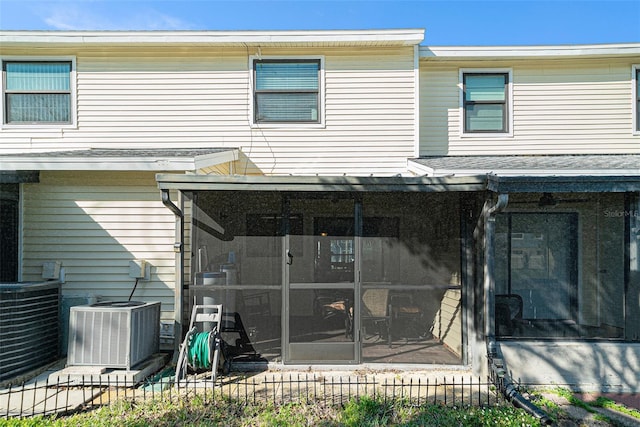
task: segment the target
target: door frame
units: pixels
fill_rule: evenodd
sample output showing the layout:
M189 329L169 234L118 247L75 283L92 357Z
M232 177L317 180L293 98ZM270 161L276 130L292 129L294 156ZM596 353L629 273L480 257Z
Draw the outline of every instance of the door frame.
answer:
M283 200L284 223L282 253L282 276L283 280L282 293L282 314L283 318L282 327L282 348L284 364L361 364L360 321L361 287L362 204L361 197L354 193L349 192L331 193L297 193L286 194ZM295 256L291 258L291 234L290 219L292 214L300 214L291 210L291 200L317 200L320 199L344 201L348 200L353 202L353 221L354 225L353 238L354 257L353 268L353 282L317 282L314 277L313 282L297 283L291 281L291 274L290 267L295 260ZM353 301L351 305L351 341L331 343L303 343L291 341L290 319L291 295L292 290L309 288L312 284L315 288L353 291ZM297 357L306 355L315 354L323 350L333 351L337 354L352 354L351 359L340 358L323 360L310 357ZM314 211L303 213L303 222L315 218Z

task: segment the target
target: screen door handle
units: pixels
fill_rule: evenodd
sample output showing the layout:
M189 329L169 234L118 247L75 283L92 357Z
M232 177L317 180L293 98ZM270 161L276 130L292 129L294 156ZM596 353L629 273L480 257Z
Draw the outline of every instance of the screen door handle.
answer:
M287 250L287 258L288 256L287 263L288 265L292 265L294 256L293 256L289 250Z

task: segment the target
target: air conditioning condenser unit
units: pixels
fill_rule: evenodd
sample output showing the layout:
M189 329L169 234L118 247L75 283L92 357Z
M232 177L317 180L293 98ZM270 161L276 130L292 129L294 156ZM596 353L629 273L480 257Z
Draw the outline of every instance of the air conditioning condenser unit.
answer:
M135 365L143 361L159 350L160 315L160 302L125 301L121 302L108 301L89 305L74 306L70 308L67 366L98 366L130 370Z

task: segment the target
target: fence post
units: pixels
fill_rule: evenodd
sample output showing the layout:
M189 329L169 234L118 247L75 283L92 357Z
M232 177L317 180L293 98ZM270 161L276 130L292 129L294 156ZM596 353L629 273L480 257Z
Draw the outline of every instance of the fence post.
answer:
M38 382L37 377L34 382L33 393L33 397L32 401L31 416L32 418L35 414L36 398L36 396L38 388Z

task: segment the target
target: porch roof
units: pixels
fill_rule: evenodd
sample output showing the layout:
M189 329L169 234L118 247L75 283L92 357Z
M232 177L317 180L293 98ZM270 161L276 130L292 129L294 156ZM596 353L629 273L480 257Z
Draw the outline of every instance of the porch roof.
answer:
M98 148L87 148L83 149L39 152L30 151L5 154L0 154L0 171L73 170L118 171L195 171L238 159L238 149L232 148L195 148L173 149L156 148L152 149Z
M398 176L382 177L324 176L237 176L207 175L163 174L157 174L156 179L161 190L180 190L187 191L210 190L246 190L259 191L334 192L359 191L410 192L476 191L486 190L486 176L442 177L402 177Z
M503 193L518 192L633 192L640 191L640 155L634 154L592 154L590 155L514 155L492 156L439 156L423 157L409 160L409 170L415 173L422 173L428 176L484 176L486 180L486 190Z
M460 155L448 156L425 156L408 160L408 167L413 173L429 176L449 176L482 175L492 174L499 176L611 176L640 176L640 154L595 154L572 155L492 155L464 156Z

